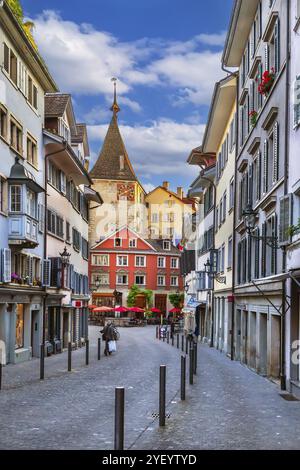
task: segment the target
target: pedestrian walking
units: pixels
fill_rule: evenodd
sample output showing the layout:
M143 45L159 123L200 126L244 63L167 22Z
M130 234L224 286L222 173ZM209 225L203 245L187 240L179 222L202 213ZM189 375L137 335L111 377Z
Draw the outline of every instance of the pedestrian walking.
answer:
M175 331L175 323L173 319L171 320L170 331L171 335L171 339L173 339Z
M116 341L120 339L120 335L114 323L110 321L109 321L100 332L101 334L102 332L102 338L105 343L105 345L104 352L105 356L111 355L111 353L116 351Z

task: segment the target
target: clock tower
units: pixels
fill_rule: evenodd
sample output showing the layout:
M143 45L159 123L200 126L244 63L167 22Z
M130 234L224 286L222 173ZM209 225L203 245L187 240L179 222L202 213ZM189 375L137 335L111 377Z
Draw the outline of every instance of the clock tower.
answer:
M145 191L138 180L131 163L121 135L118 123L118 115L120 108L117 102L116 80L114 77L112 81L114 85L114 97L113 104L111 108L112 114L112 118L98 158L90 174L93 181L93 189L100 193L104 202L103 206L96 208L91 205L90 216L90 246L92 247L101 239L109 235L114 231L124 225L128 225L143 236L144 232L139 226L138 222L139 216L139 204L145 204Z

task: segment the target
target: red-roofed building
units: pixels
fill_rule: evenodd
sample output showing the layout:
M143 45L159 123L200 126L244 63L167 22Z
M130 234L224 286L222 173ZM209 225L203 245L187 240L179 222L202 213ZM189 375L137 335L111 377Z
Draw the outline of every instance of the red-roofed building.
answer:
M133 284L143 289L153 290L153 305L161 310L165 315L172 307L169 301L169 293L183 292L183 282L180 272L180 251L174 246L170 240L148 240L141 238L138 234L127 227L123 227L95 245L90 252L90 260L89 269L90 283L93 293L92 303L97 305L114 306L118 304L126 306L128 293ZM137 306L144 308L146 304L145 296L141 295L137 299Z

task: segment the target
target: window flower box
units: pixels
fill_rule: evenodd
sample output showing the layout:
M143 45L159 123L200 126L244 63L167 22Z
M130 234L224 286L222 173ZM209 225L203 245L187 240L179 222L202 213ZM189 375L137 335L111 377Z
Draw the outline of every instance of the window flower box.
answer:
M275 74L274 68L273 67L270 71L268 70L265 71L262 77L262 79L258 86L258 91L261 95L266 96L268 95L274 83L276 75Z

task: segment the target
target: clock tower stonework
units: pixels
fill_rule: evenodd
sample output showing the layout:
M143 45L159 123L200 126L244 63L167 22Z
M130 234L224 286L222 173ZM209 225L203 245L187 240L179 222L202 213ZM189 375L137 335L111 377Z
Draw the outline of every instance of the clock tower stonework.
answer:
M133 169L120 132L118 124L118 114L120 109L117 103L116 92L116 83L114 83L114 101L111 109L113 114L103 145L98 158L90 174L93 181L93 189L101 194L104 204L100 207L95 207L91 204L89 227L90 233L89 232L90 246L92 247L102 239L108 236L123 225L128 225L141 235L145 235L145 229L139 222L141 215L141 205L145 205L145 192L138 179Z

